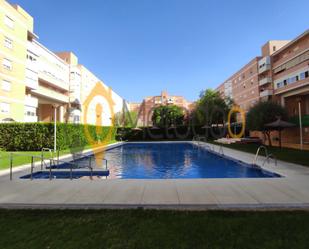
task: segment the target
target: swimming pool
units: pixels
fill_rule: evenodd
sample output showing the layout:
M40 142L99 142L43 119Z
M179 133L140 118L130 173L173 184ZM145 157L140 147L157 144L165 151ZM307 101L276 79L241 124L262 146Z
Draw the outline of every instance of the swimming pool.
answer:
M167 179L222 178L264 178L281 177L280 175L264 170L259 167L247 164L231 158L213 152L190 142L174 142L150 143L127 143L105 151L104 156L108 163L108 168L104 172L105 166L104 162L91 173L89 166L90 161L93 168L95 165L94 155L86 156L74 160L74 164L67 163L63 163L52 166L52 171L47 167L47 171L40 171L32 174L32 179L49 179L51 174L51 179L67 179L71 178L76 179L91 176L104 177L111 179ZM31 178L31 173L20 178L27 179ZM72 174L69 172L73 164Z
M105 156L108 162L110 173L109 178L136 179L169 179L192 178L252 178L279 177L279 175L261 169L245 163L218 155L189 142L177 143L128 143L106 151Z

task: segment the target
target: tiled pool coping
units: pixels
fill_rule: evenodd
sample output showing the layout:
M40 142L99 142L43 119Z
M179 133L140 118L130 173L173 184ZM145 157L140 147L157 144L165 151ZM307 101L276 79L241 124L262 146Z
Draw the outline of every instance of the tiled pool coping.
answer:
M309 168L289 163L278 161L278 167L273 164L265 165L264 169L285 176L281 178L240 178L210 179L185 179L151 180L116 179L112 180L60 180L21 180L17 177L25 173L25 167L14 173L14 181L9 181L8 175L0 175L0 207L7 208L140 208L187 209L227 209L231 210L238 209L309 209ZM250 164L253 160L254 155L224 147L224 154ZM257 164L264 162L262 156ZM219 151L219 147L215 145L215 150ZM119 146L119 143L111 146Z

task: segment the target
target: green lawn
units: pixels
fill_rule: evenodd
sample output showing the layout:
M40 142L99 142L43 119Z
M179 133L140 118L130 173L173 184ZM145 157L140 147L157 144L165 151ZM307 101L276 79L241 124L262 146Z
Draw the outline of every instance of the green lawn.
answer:
M18 154L18 157L17 155L13 157L13 165L14 167L19 166L25 164L31 163L31 156L33 155L41 157L41 152L39 151L17 151L12 153ZM9 168L10 166L10 152L4 151L0 151L0 170ZM59 154L60 156L68 154L72 153L71 152L70 148L65 150L61 150ZM50 152L44 152L44 157L46 158L50 158ZM86 146L85 145L84 150L90 149L92 147L90 146ZM34 157L35 161L40 161L40 158L35 158ZM113 143L118 142L114 140L109 143ZM19 155L21 154L22 156Z
M302 150L304 151L294 149L284 148L281 149L277 147L271 147L267 146L269 154L270 153L271 153L276 156L278 160L286 161L289 162L299 164L306 166L309 166L309 151ZM232 144L228 145L222 144L225 148L226 147L246 152L250 153L255 154L259 146L260 145L252 144ZM221 145L221 144L209 141L209 143L218 144L216 145ZM264 150L261 150L261 155L265 155Z
M138 249L157 248L180 248L196 249L200 248L217 249L296 249L300 248L307 249L309 244L309 212L238 212L216 211L201 212L137 210L19 210L0 210L0 249L18 249L22 248L41 249L74 249L111 248L115 249L134 248Z

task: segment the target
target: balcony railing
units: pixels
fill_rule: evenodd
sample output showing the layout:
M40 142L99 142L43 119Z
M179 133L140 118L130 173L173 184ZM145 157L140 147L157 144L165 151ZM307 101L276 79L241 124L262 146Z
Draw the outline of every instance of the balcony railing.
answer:
M49 99L53 100L57 102L68 103L69 101L69 97L63 94L48 88L42 86L38 86L40 87L36 90L32 91L32 92Z
M259 74L260 74L267 71L271 69L271 63L270 58L271 57L267 56L263 58L258 62L258 64L259 70L258 68Z
M260 97L263 98L261 97L272 96L273 94L273 90L265 90L260 92Z
M259 80L259 85L261 86L272 82L272 78L270 77L265 77L267 78L262 78L264 79Z
M271 69L271 65L270 64L266 64L260 67L259 68L259 74L260 74L267 71Z
M60 88L64 90L69 90L69 84L52 76L40 71L39 72L38 77L45 82L55 87Z

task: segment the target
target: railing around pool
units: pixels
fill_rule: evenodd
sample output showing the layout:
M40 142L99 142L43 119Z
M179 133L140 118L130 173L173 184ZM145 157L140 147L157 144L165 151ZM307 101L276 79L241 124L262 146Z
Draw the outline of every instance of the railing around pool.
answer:
M73 169L78 169L80 168L78 164L77 164L74 159L73 162L61 160L59 158L59 150L57 153L57 159L54 159L53 155L52 150L51 150L47 148L43 148L42 151L41 156L35 155L27 155L19 153L12 152L9 154L10 166L10 179L12 182L13 176L13 168L14 156L21 157L30 157L30 180L33 180L33 177L35 165L35 159L40 159L41 161L41 171L43 170L43 166L45 166L45 168L49 170L49 180L52 180L52 173L53 168L55 169L59 169L59 163L62 164L67 164L69 165L70 175L70 180L74 179L73 178ZM94 156L84 156L84 158L88 158L89 160L87 165L82 167L83 168L88 168L90 171L90 179L93 180L93 172L94 168L92 165L92 157ZM105 162L105 171L108 171L108 163L107 159L103 158L97 158ZM50 151L52 157L48 158L44 158L44 152L46 151ZM49 162L49 165L47 165L46 160L50 161Z
M9 157L10 163L10 180L12 180L13 176L13 160L14 156L21 157L30 157L31 159L31 163L30 167L31 173L31 178L30 178L32 181L33 177L34 161L35 158L39 159L43 159L42 158L41 156L33 155L27 155L19 153L11 152ZM44 161L40 163L44 163L46 165L45 161ZM51 164L51 159L50 162Z

